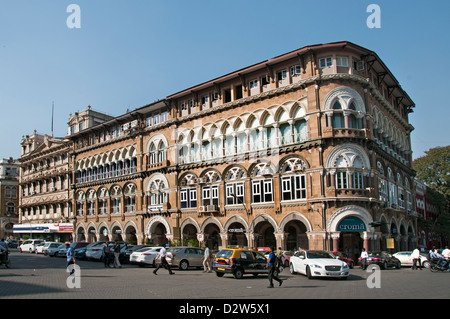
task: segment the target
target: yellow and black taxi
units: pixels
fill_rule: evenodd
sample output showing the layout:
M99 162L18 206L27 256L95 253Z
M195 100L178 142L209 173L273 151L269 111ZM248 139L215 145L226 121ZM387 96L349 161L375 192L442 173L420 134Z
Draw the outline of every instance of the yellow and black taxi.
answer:
M260 274L268 274L267 260L261 253L245 248L226 248L221 250L216 254L213 265L213 268L219 278L227 274L232 274L237 279L241 279L246 274L252 274L256 276Z

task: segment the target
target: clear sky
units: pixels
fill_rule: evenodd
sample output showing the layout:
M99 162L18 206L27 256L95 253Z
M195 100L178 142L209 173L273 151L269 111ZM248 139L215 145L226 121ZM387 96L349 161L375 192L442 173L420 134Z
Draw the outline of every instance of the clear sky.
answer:
M422 156L429 148L449 145L449 120L450 62L450 1L386 0L280 0L276 1L258 0L170 0L0 0L0 158L20 157L20 143L23 135L32 134L34 130L42 134L51 134L51 108L54 101L54 136L66 137L69 114L86 109L89 104L93 109L116 116L200 83L307 45L347 40L376 52L384 62L416 104L415 112L410 115L410 122L415 128L412 134L413 159ZM381 28L369 29L366 23L368 16L367 7L373 3L379 5L381 12ZM69 4L77 4L81 10L81 27L69 29L66 22L72 12L66 12Z

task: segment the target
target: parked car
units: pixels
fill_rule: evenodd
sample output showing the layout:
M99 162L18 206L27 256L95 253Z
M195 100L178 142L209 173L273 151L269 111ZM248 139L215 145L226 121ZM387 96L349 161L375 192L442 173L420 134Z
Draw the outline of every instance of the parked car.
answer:
M19 250L22 254L22 252L27 252L31 253L35 252L36 246L37 245L45 241L43 240L30 239L25 241L19 246Z
M351 258L346 254L342 252L336 251L330 251L331 254L336 258L337 258L342 261L346 262L350 269L353 269L354 267L354 260Z
M267 261L266 257L259 252L243 248L227 248L218 252L214 259L213 265L213 269L218 277L222 277L226 274L232 274L237 279L241 279L246 274L252 274L256 276L260 274L268 274Z
M87 242L74 242L70 244L70 247L75 250L75 249L85 247L86 247L90 244ZM65 257L67 253L67 249L64 245L64 247L55 253L55 256L61 257Z
M291 256L295 253L291 251L283 251L282 260L283 266L287 268L288 266L289 268L289 264Z
M61 245L57 245L59 246L54 248L49 248L44 251L44 255L52 257L55 257L55 254L61 249L65 248L65 244L59 244Z
M367 265L375 264L379 266L380 266L381 269L386 269L389 267L394 267L398 269L402 268L401 267L401 263L400 260L390 254L390 253L383 251L379 252L368 252ZM358 262L362 267L362 263L361 258L358 258Z
M413 261L411 257L412 253L412 251L402 251L394 254L392 255L396 258L401 261L401 266L413 266ZM430 263L427 258L426 254L421 253L420 256L420 260L422 267L428 268L430 267Z
M124 261L125 263L129 263L130 261L130 257L132 253L140 249L148 247L152 247L148 245L128 245L124 251Z
M35 253L37 254L39 253L44 254L44 251L50 248L55 248L61 245L61 243L55 242L44 242L36 246Z
M169 250L168 255L171 260L171 266L178 267L182 270L186 270L190 267L197 267L199 268L203 266L203 261L202 259L204 255L204 249L197 248L191 247L176 247Z
M103 254L103 247L106 242L107 241L99 241L94 243L93 243L88 246L87 247L85 255L87 260L96 259L96 260L100 260Z
M18 247L18 243L17 240L12 239L8 239L4 242L6 242L8 246L8 248L16 248Z
M76 260L82 260L86 259L86 251L88 246L86 246L84 247L78 248L74 250L74 256Z
M105 242L106 241L102 241L100 242L96 242L95 245L89 246L87 250L86 251L86 258L89 260L93 260L102 261L103 259L103 250L105 245L107 244L111 247L113 246L115 242L111 241ZM120 241L119 244L121 248L121 253L122 257L119 257L119 261L123 260L123 254L125 250L126 246L126 242Z
M325 251L319 251L308 250L304 251L297 251L290 259L290 271L292 274L299 273L305 275L310 279L317 277L333 277L347 279L349 275L349 268L347 263L335 258L329 253Z
M154 267L156 266L155 258L160 250L163 248L161 247L145 247L135 251L130 255L130 259L129 260L131 264L137 264L142 267L147 266L145 265L150 265ZM166 260L171 262L170 258L166 258Z

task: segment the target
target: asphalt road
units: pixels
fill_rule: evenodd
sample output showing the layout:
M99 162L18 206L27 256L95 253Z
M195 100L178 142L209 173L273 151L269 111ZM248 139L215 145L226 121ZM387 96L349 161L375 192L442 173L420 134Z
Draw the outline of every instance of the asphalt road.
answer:
M58 257L52 258L41 255L13 252L9 255L12 263L10 270L0 265L0 299L141 299L164 300L178 299L183 301L208 300L251 302L256 300L260 303L276 299L384 299L450 299L450 273L432 273L427 269L414 271L409 268L382 270L378 273L369 273L358 268L352 269L348 280L322 279L310 280L301 275L291 275L286 268L279 277L285 280L280 288L275 281L275 289L267 289L268 281L266 276L254 277L250 275L238 280L229 275L219 278L213 273L205 273L201 270L182 271L175 269L175 275L170 276L166 269L160 269L157 276L153 275L153 268L143 268L133 265L124 265L122 269L104 268L103 263L90 261L78 261L80 277L70 279L68 288L68 275L65 268L65 258Z

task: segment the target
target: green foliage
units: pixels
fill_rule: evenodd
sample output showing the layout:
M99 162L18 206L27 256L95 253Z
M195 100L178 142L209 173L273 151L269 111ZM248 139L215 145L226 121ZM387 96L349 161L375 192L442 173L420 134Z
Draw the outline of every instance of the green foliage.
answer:
M450 197L450 145L445 147L439 147L433 148L425 152L426 155L415 160L412 162L413 169L417 171L417 179L426 183L426 185L444 195L449 201Z

